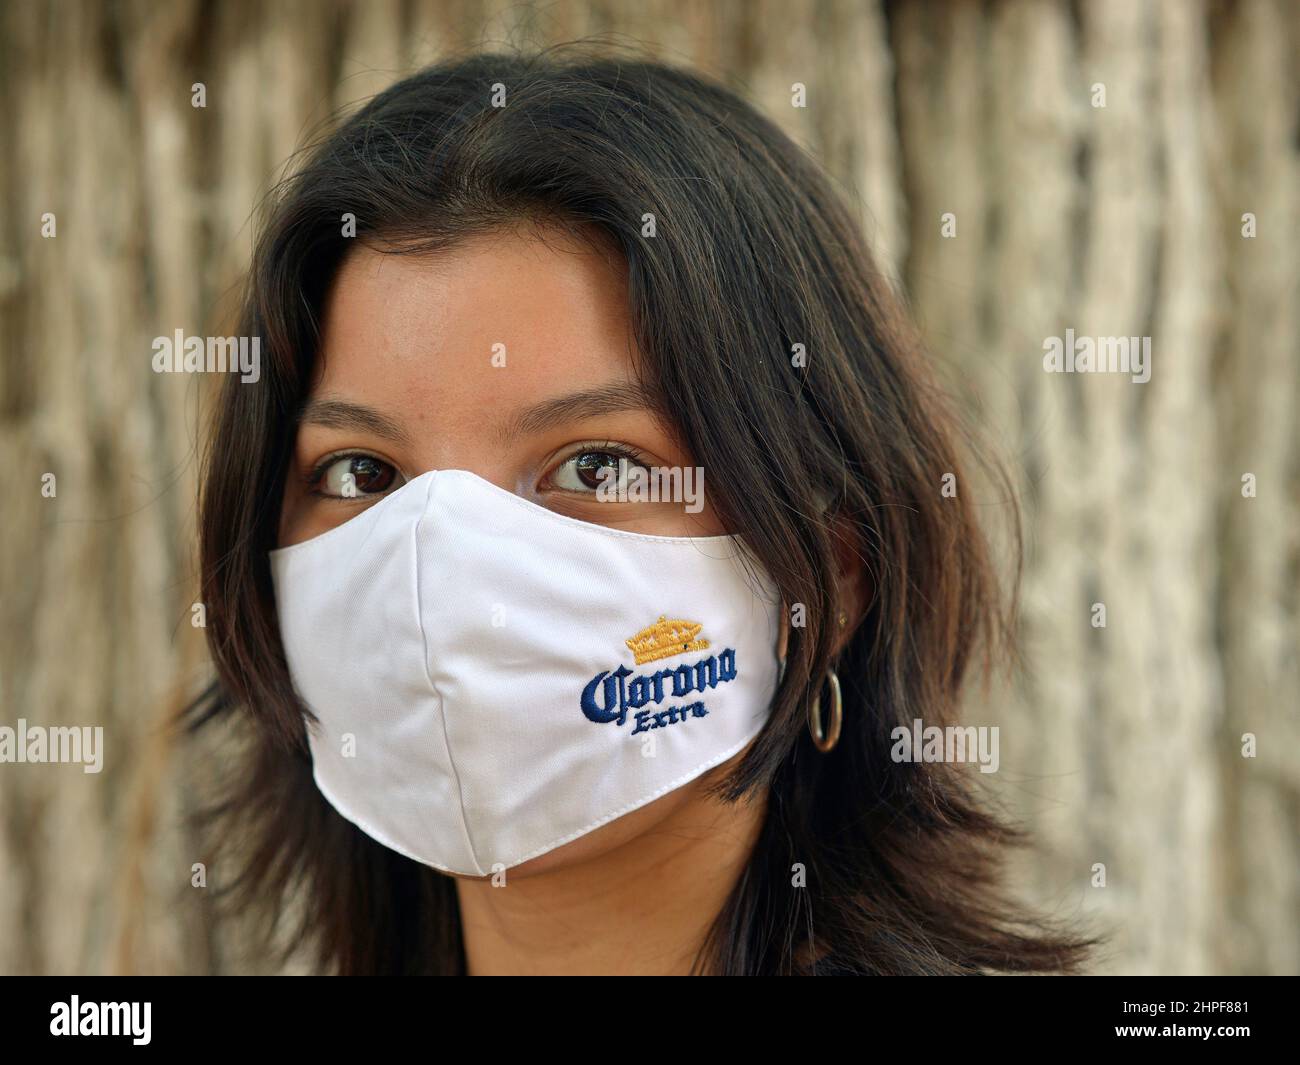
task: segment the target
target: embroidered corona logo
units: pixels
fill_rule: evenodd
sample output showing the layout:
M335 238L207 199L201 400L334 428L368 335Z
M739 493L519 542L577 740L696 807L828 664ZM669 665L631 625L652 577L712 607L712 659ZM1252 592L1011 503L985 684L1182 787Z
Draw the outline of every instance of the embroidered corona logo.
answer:
M658 621L626 641L626 645L634 653L636 665L640 665L690 651L707 649L710 641L697 638L703 626L699 623L678 619L668 620L665 615L660 615Z
M600 672L585 686L580 699L581 710L588 719L597 723L615 722L620 726L626 722L629 710L633 711L636 724L632 734L679 723L690 718L701 718L710 713L702 699L657 710L642 709L650 704L660 704L669 699L679 699L691 693L703 694L737 677L735 648L727 648L718 654L704 657L697 661L638 675L622 663L611 671ZM709 649L710 641L698 637L703 624L661 615L655 623L625 641L638 666L689 652Z

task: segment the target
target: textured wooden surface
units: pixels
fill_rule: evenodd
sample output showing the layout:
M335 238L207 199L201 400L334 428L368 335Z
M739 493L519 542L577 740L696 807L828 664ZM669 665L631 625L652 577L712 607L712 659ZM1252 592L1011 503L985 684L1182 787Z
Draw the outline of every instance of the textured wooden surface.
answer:
M1001 764L989 792L1037 832L1042 849L1017 867L1027 897L1062 914L1093 914L1116 933L1101 972L1300 972L1300 356L1300 76L1300 6L1286 1L885 3L814 0L486 3L384 2L10 2L0 7L0 530L0 723L103 724L107 763L97 776L70 766L0 765L0 973L258 971L259 942L214 912L205 891L189 886L201 850L181 816L237 754L185 749L162 725L206 675L200 633L191 627L195 479L202 383L150 371L152 337L220 331L250 249L253 208L308 131L441 52L482 42L526 46L603 33L714 73L746 91L826 163L860 208L882 264L909 298L933 351L1015 469L1029 537L1023 623L1027 671L971 714L1001 728ZM1152 381L1043 373L1042 341L1069 328L1081 335L1153 336ZM1258 758L1241 758L1242 733L1258 737ZM808 107L791 107L792 83L807 85ZM207 108L191 107L192 83L205 83ZM57 237L41 238L43 213L57 215ZM1106 604L1107 628L1091 625L1093 603ZM55 499L39 491L45 472L57 474ZM1244 212L1256 215L1257 237L1241 236ZM1256 475L1257 497L1242 498L1243 474ZM1106 887L1092 887L1094 863L1105 864ZM1094 84L1105 85L1106 107L1092 107Z

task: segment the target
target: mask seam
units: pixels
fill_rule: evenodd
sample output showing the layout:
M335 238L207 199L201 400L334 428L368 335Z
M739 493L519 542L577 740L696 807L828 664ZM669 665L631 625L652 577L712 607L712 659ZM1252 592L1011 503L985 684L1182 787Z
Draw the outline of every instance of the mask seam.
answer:
M424 614L421 601L422 591L420 556L420 532L428 517L429 504L436 478L431 478L427 489L424 505L413 532L414 541L415 591L417 618L423 646L423 666L426 679L439 704L439 715L442 725L444 744L456 789L458 801L461 811L461 824L466 844L475 868L482 870L469 832L460 775L455 763L447 729L446 704L433 679L430 667L430 650L428 633L424 624Z

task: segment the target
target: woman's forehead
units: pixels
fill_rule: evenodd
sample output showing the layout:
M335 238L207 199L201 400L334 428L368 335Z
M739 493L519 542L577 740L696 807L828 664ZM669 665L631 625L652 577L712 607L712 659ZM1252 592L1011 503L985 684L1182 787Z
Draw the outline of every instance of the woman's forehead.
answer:
M504 230L475 236L437 253L389 254L362 245L343 262L328 299L313 392L404 392L417 402L482 402L511 392L545 394L559 381L599 384L630 376L635 362L624 271L619 261L558 229L547 232Z

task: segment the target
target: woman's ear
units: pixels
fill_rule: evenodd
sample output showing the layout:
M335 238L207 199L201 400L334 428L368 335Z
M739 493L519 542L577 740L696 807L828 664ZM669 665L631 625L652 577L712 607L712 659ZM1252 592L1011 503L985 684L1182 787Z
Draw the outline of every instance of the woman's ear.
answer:
M866 586L866 568L859 549L860 539L855 525L846 518L836 519L832 535L835 546L837 573L834 586L836 599L834 651L838 654L861 622L869 599ZM778 657L784 659L788 652L790 606L782 602ZM839 624L840 616L844 618L843 626Z
M835 587L836 600L834 653L838 654L862 621L869 601L868 588L869 576L861 549L861 539L857 526L845 516L834 519L833 535L837 568Z

